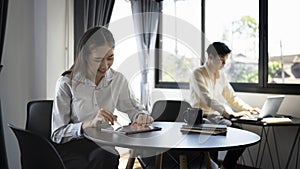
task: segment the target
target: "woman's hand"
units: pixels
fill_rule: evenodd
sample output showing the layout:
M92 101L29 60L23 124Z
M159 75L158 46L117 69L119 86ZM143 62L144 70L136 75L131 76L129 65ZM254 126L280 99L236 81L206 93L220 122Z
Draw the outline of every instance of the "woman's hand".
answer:
M139 114L137 118L133 121L131 125L144 126L148 126L152 124L154 120L153 119L150 115L146 114Z
M115 120L117 120L117 116L112 114L110 111L106 110L101 108L97 113L97 114L94 118L90 120L84 121L82 125L82 129L84 129L90 127L96 127L103 123L109 123L109 122L113 125Z

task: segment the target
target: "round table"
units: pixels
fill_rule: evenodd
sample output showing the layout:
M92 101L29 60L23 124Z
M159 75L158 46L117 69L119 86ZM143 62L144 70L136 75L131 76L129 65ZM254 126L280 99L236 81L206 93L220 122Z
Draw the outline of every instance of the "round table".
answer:
M252 132L240 129L229 127L227 127L227 134L225 135L192 134L185 134L180 131L180 129L184 123L176 122L154 122L152 125L163 128L159 131L148 132L129 135L126 135L115 132L97 129L98 128L88 128L84 130L85 137L95 142L100 145L116 146L121 147L132 149L136 151L146 151L155 152L155 155L157 155L157 168L161 168L161 154L166 151L172 149L178 149L187 151L192 150L194 151L197 150L205 152L212 151L218 151L234 149L243 148L256 144L260 141L260 136Z

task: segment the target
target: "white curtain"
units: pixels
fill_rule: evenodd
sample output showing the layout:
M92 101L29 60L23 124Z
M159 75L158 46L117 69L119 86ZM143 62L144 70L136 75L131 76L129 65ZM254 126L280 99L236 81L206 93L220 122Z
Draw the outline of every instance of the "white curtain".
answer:
M156 38L158 30L158 23L160 15L161 7L161 2L153 0L131 0L131 4L135 31L138 49L139 51L139 59L141 75L141 97L140 95L141 103L145 106L147 110L149 110L150 100L150 92L148 75L149 71L149 61L151 56L150 53L152 48L155 43Z

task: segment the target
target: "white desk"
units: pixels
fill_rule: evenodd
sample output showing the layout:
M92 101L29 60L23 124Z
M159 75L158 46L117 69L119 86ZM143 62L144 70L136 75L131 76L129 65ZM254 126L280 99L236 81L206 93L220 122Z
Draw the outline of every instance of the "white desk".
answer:
M156 162L156 168L161 168L162 164L161 163L162 158L161 154L166 151L172 149L176 149L188 151L190 150L193 151L197 150L206 152L211 151L218 151L225 150L242 148L250 146L255 144L260 141L260 136L252 132L244 130L228 127L227 136L215 136L200 134L181 134L180 129L184 123L170 122L154 122L153 125L161 127L163 129L160 131L156 131L152 132L129 135L128 136L114 132L102 132L96 128L87 128L84 132L85 137L101 145L117 146L121 147L128 148L139 151L140 150L145 150L155 152L153 155L157 155ZM128 164L128 168L132 167L132 164Z

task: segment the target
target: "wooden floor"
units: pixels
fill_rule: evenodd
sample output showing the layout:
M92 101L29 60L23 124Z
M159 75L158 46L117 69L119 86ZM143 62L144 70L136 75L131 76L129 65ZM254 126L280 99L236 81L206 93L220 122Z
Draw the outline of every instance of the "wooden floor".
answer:
M129 157L129 151L128 153L124 153L120 155L119 165L119 169L125 169L126 167L127 162ZM138 160L135 160L135 163L133 169L142 169L142 168L139 163Z
M124 152L126 153L122 153L120 156L119 165L119 169L125 169L126 167L127 162L129 157L129 152ZM142 168L139 163L137 159L136 158L135 163L133 169L142 169ZM254 168L245 166L241 166L239 165L235 168L238 169L256 169Z

